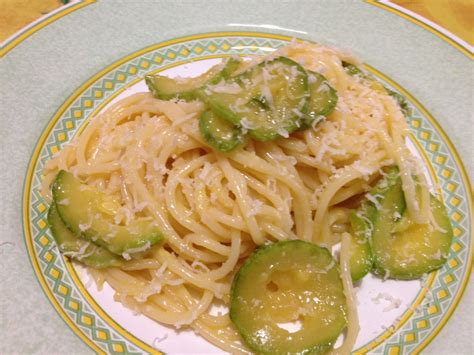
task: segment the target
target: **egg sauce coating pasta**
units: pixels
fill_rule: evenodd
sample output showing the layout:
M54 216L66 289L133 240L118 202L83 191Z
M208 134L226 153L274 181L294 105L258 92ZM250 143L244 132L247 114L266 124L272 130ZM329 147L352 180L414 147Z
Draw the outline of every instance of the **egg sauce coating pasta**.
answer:
M320 45L294 42L271 55L284 55L302 64L306 69L323 74L337 91L338 101L334 112L313 127L270 142L249 141L245 146L228 153L222 153L208 146L199 132L198 118L205 108L202 102L163 101L156 99L149 93L140 93L127 97L91 119L82 133L46 164L42 192L51 200L49 187L59 170L69 171L86 183L109 195L115 203L109 206L117 224L126 224L138 217L148 217L157 223L166 237L164 244L151 247L143 259L128 261L122 268L89 269L98 283L108 283L115 291L115 298L129 308L166 325L190 327L207 340L225 350L235 353L247 353L231 323L228 314L214 315L210 310L216 304L228 305L230 288L233 277L247 256L259 245L280 240L299 239L330 247L342 241L349 230L348 209L343 207L345 202L368 191L382 172L383 167L395 164L399 166L409 213L419 223L426 223L428 217L429 194L420 169L404 144L408 131L406 120L394 99L362 77L348 75L341 62L358 63L353 57L337 49ZM351 295L351 281L347 269L347 247L343 245L342 274L346 294ZM347 344L335 352L343 353L354 345L359 325L350 323ZM354 299L349 296L349 322L356 322L357 314ZM418 185L421 191L421 204L414 196Z

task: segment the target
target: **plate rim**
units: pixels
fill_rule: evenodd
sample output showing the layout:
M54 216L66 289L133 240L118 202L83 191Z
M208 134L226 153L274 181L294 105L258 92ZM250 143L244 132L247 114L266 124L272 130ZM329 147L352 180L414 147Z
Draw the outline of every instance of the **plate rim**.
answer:
M60 316L73 331L80 338L94 350L100 353L105 353L95 343L80 330L76 323L70 320L64 309L54 297L46 281L41 279L45 276L38 264L35 254L32 235L30 229L30 199L34 174L40 157L40 153L53 129L67 109L71 107L74 101L82 95L95 82L123 64L142 55L167 46L197 39L228 37L256 37L289 41L293 37L275 33L252 31L218 31L216 32L207 32L177 37L137 50L111 63L93 75L70 94L47 122L35 144L28 162L28 166L23 183L22 194L22 220L24 240L26 245L29 258L35 272L35 276L48 299ZM448 148L455 162L459 174L466 190L466 199L468 210L472 211L473 206L472 197L472 187L466 170L460 156L449 137L435 118L417 99L395 81L376 69L366 64L368 68L402 93L426 118L434 127ZM443 314L442 318L425 339L417 345L413 353L417 354L427 346L438 334L451 317L465 291L473 267L466 267L459 289L449 307ZM133 338L133 343L152 353L161 353L118 325L122 329ZM474 248L470 248L467 260L467 265L472 264ZM76 131L79 132L88 121L83 121ZM106 102L99 105L94 111L101 109ZM108 318L115 324L117 323L105 312ZM224 57L224 54L216 54L215 57ZM472 215L468 219L472 224ZM159 70L166 70L165 66ZM178 61L175 65L182 64ZM128 82L127 86L133 84ZM471 242L473 237L471 233Z
M392 3L386 0L364 0L365 3L392 13L414 24L423 28L458 50L469 58L474 60L474 54L471 47L466 42L443 27L412 11ZM55 21L74 11L91 4L97 2L97 0L78 0L78 1L61 7L56 9L52 12L41 17L14 33L0 44L0 59L36 32L40 30Z
M7 54L17 46L34 34L36 32L72 12L80 9L86 6L97 2L97 0L79 0L76 2L71 2L71 3L62 5L49 13L42 16L17 31L0 43L0 59Z

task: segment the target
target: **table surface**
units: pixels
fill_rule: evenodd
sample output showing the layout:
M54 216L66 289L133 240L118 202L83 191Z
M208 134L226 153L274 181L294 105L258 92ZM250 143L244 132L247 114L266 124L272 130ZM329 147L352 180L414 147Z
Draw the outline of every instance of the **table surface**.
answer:
M468 43L474 45L474 0L392 0L391 2L422 16L427 19L441 26ZM62 6L65 0L0 0L0 7L2 10L0 13L0 43L35 20L44 15Z
M16 288L7 294L17 295L18 299L27 299L38 303L37 316L31 313L32 307L17 310L14 319L10 316L12 312L5 313L4 307L12 303L5 300L4 295L0 296L0 329L5 347L0 348L0 354L7 353L48 353L61 352L61 349L72 349L71 353L85 354L92 352L81 340L74 335L60 319L51 306L45 301L29 264L23 263L10 273L8 280L3 284ZM446 29L469 44L474 45L474 0L395 0L391 1L424 17ZM473 282L470 282L458 308L440 334L434 339L425 352L431 354L474 354L471 339L472 335L473 317L472 313L474 296ZM0 41L7 39L29 24L45 14L63 6L61 0L0 0ZM24 249L8 244L0 243L0 251L1 269L5 268L3 255L8 252L10 257L24 260ZM13 281L17 277L26 278L29 283L36 286L34 289L38 294L34 296L30 294L31 290L22 288L23 283L15 285ZM24 319L35 319L35 322L27 324L20 322ZM52 347L50 339L54 339L54 343L61 344L58 348ZM0 195L7 186L1 186ZM2 159L6 158L5 152L1 152ZM3 295L3 287L1 282L0 289ZM453 348L454 343L460 345ZM2 226L2 238L4 233ZM25 339L25 331L28 335Z

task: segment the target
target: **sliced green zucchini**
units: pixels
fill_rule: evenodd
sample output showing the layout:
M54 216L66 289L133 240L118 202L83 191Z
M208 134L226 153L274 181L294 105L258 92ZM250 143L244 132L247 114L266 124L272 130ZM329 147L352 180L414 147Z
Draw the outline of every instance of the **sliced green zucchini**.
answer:
M372 244L374 255L374 270L377 274L396 279L416 279L429 272L439 268L446 262L453 236L451 225L444 206L437 198L431 195L430 200L430 208L436 225L426 224L415 224L406 211L400 216L398 205L404 198L401 188L401 180L398 178L386 193L381 203L381 209L378 213L374 223L374 231L372 237Z
M53 197L59 214L66 227L75 234L106 248L114 254L123 255L140 252L163 240L163 235L157 226L149 220L135 220L126 226L114 224L115 211L109 207L115 203L109 197L92 187L84 184L71 173L60 170L53 185Z
M245 342L254 352L261 354L323 354L330 348L346 326L346 300L337 264L328 250L307 242L296 240L279 242L258 248L246 261L233 280L231 292L230 318ZM298 321L302 326L294 331L286 330L282 325Z
M304 120L300 128L301 129L307 128L311 126L315 120L321 121L321 118L327 116L332 113L332 112L336 106L338 98L336 90L332 87L324 76L318 73L309 71L308 76L309 89L310 93L309 108Z
M261 95L257 97L252 99L253 102L259 105L264 109L270 109L270 105L269 101L265 96Z
M215 148L223 152L226 152L234 149L244 141L244 135L242 129L238 126L230 122L219 117L211 111L205 111L200 117L199 122L199 126L201 133L206 141Z
M368 205L366 207L350 214L351 234L351 241L349 250L350 258L350 268L352 281L357 282L367 275L372 270L373 262L373 255L370 244L371 228L370 216L373 212L373 207Z
M199 76L194 78L171 78L159 75L149 75L145 76L145 81L150 91L156 98L164 100L179 99L190 101L197 99L197 90L207 84L216 84L222 80L228 79L241 63L240 59L231 57L222 65L217 65L213 67L206 72Z
M91 242L78 237L65 226L58 213L54 201L49 208L47 220L53 236L61 253L70 258L92 267L96 268L119 267L125 263L124 259L112 253L106 249Z
M300 126L307 112L310 98L307 73L299 64L285 57L279 57L270 61L266 61L251 68L224 85L216 87L207 88L201 92L201 97L216 115L223 118L248 130L250 136L256 140L267 141L282 137L286 137ZM240 90L235 85L240 85Z
M357 75L359 75L365 78L366 78L366 73L365 73L358 67L350 63L346 62L343 61L342 64L343 67L348 74L352 76Z
M369 193L372 198L364 200L358 210L354 211L350 214L351 233L350 256L351 277L354 282L361 280L367 273L371 271L374 262L374 258L371 246L371 239L374 229L374 223L377 216L379 204L379 199L383 197L393 183L398 177L399 172L397 167L391 167L386 176L382 179L373 187ZM400 208L399 213L403 213L405 206L404 200L399 203ZM377 201L377 205L373 202Z
M426 224L416 224L410 218L406 209L406 204L398 169L392 169L388 175L376 186L383 186L370 193L379 202L372 219L373 225L371 244L374 257L374 272L382 276L397 279L416 279L427 273L440 267L445 263L452 239L452 228L443 204L432 195L430 199L430 208L436 225Z

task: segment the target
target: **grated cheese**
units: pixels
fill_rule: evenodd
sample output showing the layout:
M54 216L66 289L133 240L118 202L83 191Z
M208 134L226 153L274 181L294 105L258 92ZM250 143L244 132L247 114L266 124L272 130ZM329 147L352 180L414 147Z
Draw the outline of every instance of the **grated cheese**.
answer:
M91 244L89 241L87 241L83 243L83 244L79 249L77 252L73 251L68 251L62 252L63 254L64 255L69 257L76 258L79 260L91 255L95 250L95 248L91 248L93 249L86 255L85 252L87 249ZM61 248L64 248L64 244L61 244Z
M379 194L373 195L369 193L368 192L365 196L367 199L368 200L373 203L377 210L382 210L382 207L379 201L378 202L378 198L382 198L383 200L383 196Z
M292 82L296 80L299 74L299 71L297 67L293 65L293 66L290 67L290 80L288 81Z
M254 128L251 122L245 117L240 120L240 122L241 126L245 129L250 130L248 129L252 129Z
M261 87L261 90L263 95L268 102L269 104L273 104L273 97L270 88L266 85L265 85Z
M66 199L63 199L57 202L57 204L61 205L65 205L66 206L70 204L70 200L68 198L64 198Z
M328 92L330 89L328 85L325 82L321 84L316 91L317 93L321 93Z
M382 312L388 312L394 309L398 309L401 305L402 302L401 299L395 298L391 295L387 293L377 293L379 294L375 297L371 299L374 304L380 304L380 300L384 300L389 302L389 305L384 308Z
M289 135L288 131L283 128L279 127L281 128L278 128L277 133L281 136L288 139Z
M324 116L317 116L313 122L312 122L311 126L313 130L313 131L317 132L319 129L318 124L323 121L324 121L326 117Z
M366 238L370 238L374 229L374 226L372 222L369 218L364 215L363 215L361 211L357 211L356 214L359 218L363 219L367 224L368 229L367 227L365 230L365 236Z
M352 167L362 174L362 177L366 180L368 180L371 174L372 175L374 173L374 169L364 165L363 164L360 160L358 160L352 164Z
M438 231L442 233L447 233L447 230L444 229L440 227L433 215L431 209L428 214L429 222L431 227Z
M234 94L238 94L242 92L242 88L236 83L226 83L223 78L218 84L214 85L207 85L207 89L208 89L213 92L217 93Z
M125 206L121 206L123 207L120 207L117 213L114 217L114 221L117 225L121 223L124 218L125 220L125 224L128 225L132 219L133 217L133 213L131 209Z
M153 348L154 348L159 351L160 350L159 347L160 347L159 344L168 338L168 334L166 333L161 337L155 337L152 344Z
M203 166L203 167L200 172L198 176L199 179L203 181L206 181L206 179L209 173L212 169L212 165L208 162L206 161Z
M293 108L292 110L293 114L294 112L296 116L300 118L304 117L304 114L299 110L295 108ZM297 123L299 123L298 120Z
M263 204L263 202L257 199L256 199L252 201L252 207L246 214L247 217L251 217L256 215L261 211Z
M136 200L135 199L134 204L133 212L138 212L142 211L145 207L150 206L150 207L154 206L149 202L147 201L143 201L139 203L138 204Z
M92 221L93 223L92 217L91 220L87 223L81 223L78 225L79 229L83 232L87 230L92 226Z
M151 247L151 244L148 240L143 246L135 248L131 248L126 251L127 252L122 253L122 257L127 260L131 260L131 258L130 254L138 253L139 252L143 252L147 250Z

